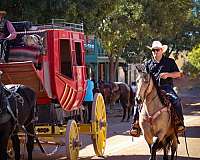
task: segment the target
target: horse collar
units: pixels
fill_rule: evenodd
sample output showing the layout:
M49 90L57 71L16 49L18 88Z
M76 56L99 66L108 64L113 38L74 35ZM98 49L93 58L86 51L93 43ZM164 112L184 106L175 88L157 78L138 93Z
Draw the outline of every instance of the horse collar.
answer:
M155 112L151 115L147 115L147 117L145 117L146 122L147 121L152 125L154 120L163 112L169 112L170 110L171 109L167 106L165 106L159 109L159 110Z

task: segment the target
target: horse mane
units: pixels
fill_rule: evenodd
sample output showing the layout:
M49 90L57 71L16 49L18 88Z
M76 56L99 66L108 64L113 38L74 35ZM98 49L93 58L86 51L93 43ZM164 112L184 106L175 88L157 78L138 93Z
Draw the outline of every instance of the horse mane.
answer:
M159 98L162 104L166 106L169 105L169 100L167 100L167 97L163 90L162 91L158 84L154 75L150 72L149 71L150 76L152 79L153 83L155 87Z

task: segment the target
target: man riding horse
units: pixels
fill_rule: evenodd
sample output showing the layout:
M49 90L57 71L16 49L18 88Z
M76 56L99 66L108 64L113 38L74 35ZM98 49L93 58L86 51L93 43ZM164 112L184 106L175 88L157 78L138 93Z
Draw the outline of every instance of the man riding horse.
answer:
M177 132L182 132L185 130L183 114L182 110L182 106L179 98L176 93L173 89L173 79L181 77L181 73L178 68L177 65L173 59L166 57L163 55L166 51L168 47L167 45L163 45L158 41L154 41L151 47L147 47L152 50L152 59L151 59L145 63L146 70L150 73L155 76L157 82L160 89L165 91L168 96L169 94L169 99L171 103L174 107L177 115L179 119L179 122L175 122ZM138 107L135 113L132 124L132 127L130 131L130 134L135 137L140 136L141 130L139 126L139 116Z

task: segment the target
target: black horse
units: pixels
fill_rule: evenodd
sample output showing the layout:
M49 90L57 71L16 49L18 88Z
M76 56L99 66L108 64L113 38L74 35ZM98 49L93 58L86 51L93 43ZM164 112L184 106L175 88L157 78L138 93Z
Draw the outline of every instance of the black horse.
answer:
M17 134L19 130L19 129L24 127L25 132L28 133L27 136L28 138L26 146L27 146L28 158L28 160L32 160L32 153L34 145L34 120L36 108L36 95L34 91L28 87L23 85L13 85L9 89L1 83L0 84L0 160L6 160L8 159L7 148L9 137L11 136L13 147L15 154L15 160L20 160L20 143L19 138Z

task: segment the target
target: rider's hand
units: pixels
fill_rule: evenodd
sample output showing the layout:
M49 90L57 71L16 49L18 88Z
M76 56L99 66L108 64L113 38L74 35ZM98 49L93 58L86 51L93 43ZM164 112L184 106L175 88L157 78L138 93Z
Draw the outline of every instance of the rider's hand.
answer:
M160 78L165 79L169 77L169 73L165 72L166 73L160 73Z

